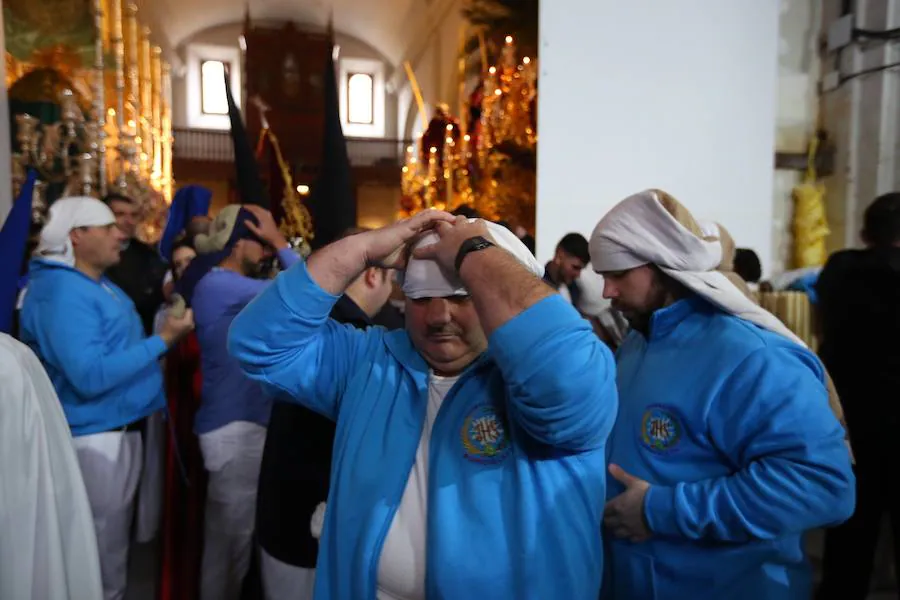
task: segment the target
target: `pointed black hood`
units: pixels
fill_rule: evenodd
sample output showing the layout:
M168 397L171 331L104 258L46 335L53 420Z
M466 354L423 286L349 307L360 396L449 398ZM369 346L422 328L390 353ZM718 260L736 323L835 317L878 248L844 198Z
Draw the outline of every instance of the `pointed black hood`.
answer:
M328 52L324 67L323 88L325 107L323 150L321 171L313 189L308 203L315 227L314 249L336 240L345 229L356 225L357 216L355 192L346 141L342 129L339 104L338 87L333 50Z
M225 83L231 129L231 135L234 148L234 159L241 204L254 204L270 210L270 202L259 173L259 168L243 122L240 111L236 105L231 90L231 80L229 71L226 67L225 76Z

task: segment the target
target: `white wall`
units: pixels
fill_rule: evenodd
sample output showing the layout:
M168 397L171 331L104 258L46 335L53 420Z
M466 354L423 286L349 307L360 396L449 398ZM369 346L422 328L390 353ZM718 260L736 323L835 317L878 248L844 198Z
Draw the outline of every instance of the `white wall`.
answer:
M557 0L541 3L541 29L537 227L538 258L548 259L560 237L572 230L588 235L603 213L629 194L650 187L664 188L687 205L697 217L720 220L741 244L757 249L765 269L771 262L773 165L779 6L778 0L630 0Z

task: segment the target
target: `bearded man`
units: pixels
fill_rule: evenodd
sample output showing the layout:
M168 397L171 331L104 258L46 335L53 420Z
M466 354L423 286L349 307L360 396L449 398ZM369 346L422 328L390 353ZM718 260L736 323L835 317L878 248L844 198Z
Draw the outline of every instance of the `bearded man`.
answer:
M828 396L827 375L819 359L776 318L759 307L717 268L723 263L723 241L704 233L685 207L663 191L647 190L623 200L599 222L590 240L591 264L605 278L604 296L629 319L632 330L617 352L617 381L621 402L608 453L610 477L604 523L611 536L609 569L603 597L619 600L678 600L686 598L727 598L731 600L784 600L811 597L811 575L803 544L805 531L845 521L854 510L854 478L837 400Z

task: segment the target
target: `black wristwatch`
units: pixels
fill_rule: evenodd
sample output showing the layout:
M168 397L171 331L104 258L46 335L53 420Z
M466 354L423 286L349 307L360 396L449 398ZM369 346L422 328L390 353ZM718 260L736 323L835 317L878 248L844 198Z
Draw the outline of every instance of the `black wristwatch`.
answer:
M495 246L494 243L481 236L475 236L464 241L461 245L457 253L454 266L457 274L458 274L465 258L467 256L471 253L483 250Z

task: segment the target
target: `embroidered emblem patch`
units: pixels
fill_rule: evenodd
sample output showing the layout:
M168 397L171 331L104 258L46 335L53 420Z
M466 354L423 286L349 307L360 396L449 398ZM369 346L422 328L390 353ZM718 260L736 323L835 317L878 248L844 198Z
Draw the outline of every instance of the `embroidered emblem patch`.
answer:
M656 453L665 454L675 451L684 433L683 424L677 413L673 408L662 405L651 405L644 413L641 424L641 438L644 445L650 450Z
M501 461L509 454L511 447L507 430L502 418L492 406L484 405L477 407L468 414L464 420L461 430L461 437L464 450L464 456L471 461L483 464L495 464Z

